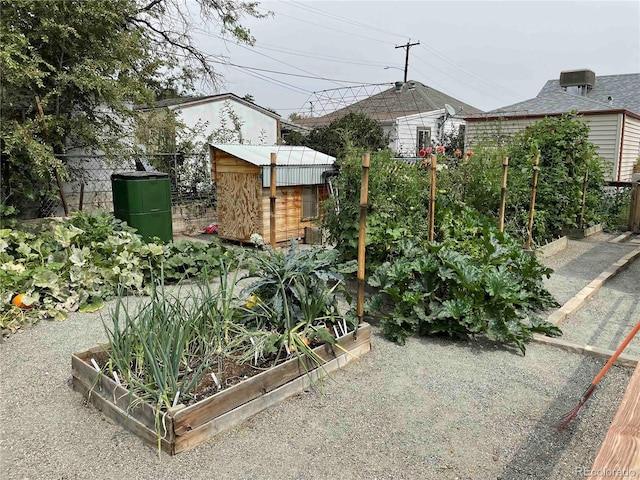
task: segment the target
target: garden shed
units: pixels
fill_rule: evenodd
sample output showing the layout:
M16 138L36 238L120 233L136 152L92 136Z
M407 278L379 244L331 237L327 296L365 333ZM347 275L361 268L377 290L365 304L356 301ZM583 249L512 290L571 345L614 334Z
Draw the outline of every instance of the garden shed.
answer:
M210 151L213 179L217 187L217 204L218 234L219 238L248 243L252 234L260 234L266 243L270 243L271 154L276 153L276 199L275 203L276 243L287 242L293 238L300 239L305 237L305 227L311 227L321 212L321 204L328 196L327 177L334 168L335 158L307 147L295 146L281 146L210 144Z

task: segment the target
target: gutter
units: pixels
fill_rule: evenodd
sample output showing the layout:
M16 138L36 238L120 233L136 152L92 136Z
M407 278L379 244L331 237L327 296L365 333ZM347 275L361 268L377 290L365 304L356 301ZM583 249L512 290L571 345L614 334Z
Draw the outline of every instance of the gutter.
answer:
M620 139L620 146L619 155L618 170L617 181L621 181L621 172L623 156L624 142L625 127L626 119L626 112L622 112L622 123Z

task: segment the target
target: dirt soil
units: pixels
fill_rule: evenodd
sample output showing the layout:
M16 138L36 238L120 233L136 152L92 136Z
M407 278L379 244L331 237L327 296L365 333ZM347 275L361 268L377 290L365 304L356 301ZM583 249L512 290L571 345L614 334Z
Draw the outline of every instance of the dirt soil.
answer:
M91 314L73 314L63 323L44 322L0 344L0 477L7 479L148 479L471 479L538 479L551 480L584 478L595 457L633 371L629 368L613 367L577 418L561 433L554 428L562 415L572 409L605 362L533 342L525 355L482 339L462 342L439 338L413 338L403 347L386 341L374 324L372 351L333 375L333 380L272 407L195 449L173 457L162 455L85 403L81 395L71 389L70 354L106 341L101 318L107 318L107 310ZM610 237L602 234L598 238L569 242L569 248L544 262L558 269L547 285L558 299L571 298L573 290L587 284L611 263L605 253L599 263L592 260L596 250L607 253ZM638 277L630 274L607 286L616 292L611 301L619 303L621 296L637 294ZM607 333L607 344L615 344L617 331L628 331L623 314L616 332ZM582 329L598 329L590 324L601 319L582 318ZM597 306L596 312L616 312L616 305ZM616 260L632 247L614 246L622 251L611 255ZM583 268L588 258L592 261L590 269ZM607 302L607 295L592 301Z

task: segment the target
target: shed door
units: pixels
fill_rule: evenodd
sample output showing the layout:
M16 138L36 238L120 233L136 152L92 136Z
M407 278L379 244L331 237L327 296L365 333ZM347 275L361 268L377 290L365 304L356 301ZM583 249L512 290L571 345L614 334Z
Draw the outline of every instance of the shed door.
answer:
M258 173L225 173L219 175L217 186L217 192L219 235L222 238L240 241L248 241L252 233L262 234L260 202L261 190L261 184Z

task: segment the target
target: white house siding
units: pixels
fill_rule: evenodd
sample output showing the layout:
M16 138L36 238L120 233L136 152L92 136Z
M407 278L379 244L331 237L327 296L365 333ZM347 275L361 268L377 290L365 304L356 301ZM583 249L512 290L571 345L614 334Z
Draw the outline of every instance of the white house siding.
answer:
M438 120L444 113L444 109L401 117L395 119L395 128L390 143L390 148L396 152L399 156L412 157L416 156L417 142L417 130L424 128L429 129L431 133L431 139L437 141L437 133ZM460 125L465 125L465 120L451 117L446 120L444 131L446 133L450 133Z
M171 108L175 111L176 117L188 127L193 128L197 125L207 124L203 134L197 136L196 141L206 143L209 135L221 127L220 118L225 118L227 128L233 129L233 124L224 111L225 102L229 102L233 111L242 124L241 131L243 142L258 145L262 144L273 145L277 143L278 135L278 120L258 110L231 99L219 99L214 101L205 101L188 105L179 105Z
M540 118L514 118L516 119L485 120L471 121L467 123L465 131L465 150L471 150L486 138L494 138L497 136L511 136L521 130L522 130L540 120Z
M605 180L617 180L620 142L620 134L622 123L622 114L613 113L598 115L585 115L584 118L590 129L588 140L597 146L599 154L605 159ZM465 150L471 150L486 137L505 136L510 136L541 120L542 117L525 117L509 119L468 121L465 132ZM627 134L625 130L625 138Z
M622 114L605 114L601 115L584 115L590 128L588 140L597 146L599 155L605 159L605 166L604 174L606 180L618 180L618 167L621 131L622 125Z
M622 158L620 172L620 181L630 181L633 170L633 165L635 165L638 157L640 159L640 119L625 115L624 129L623 148Z

